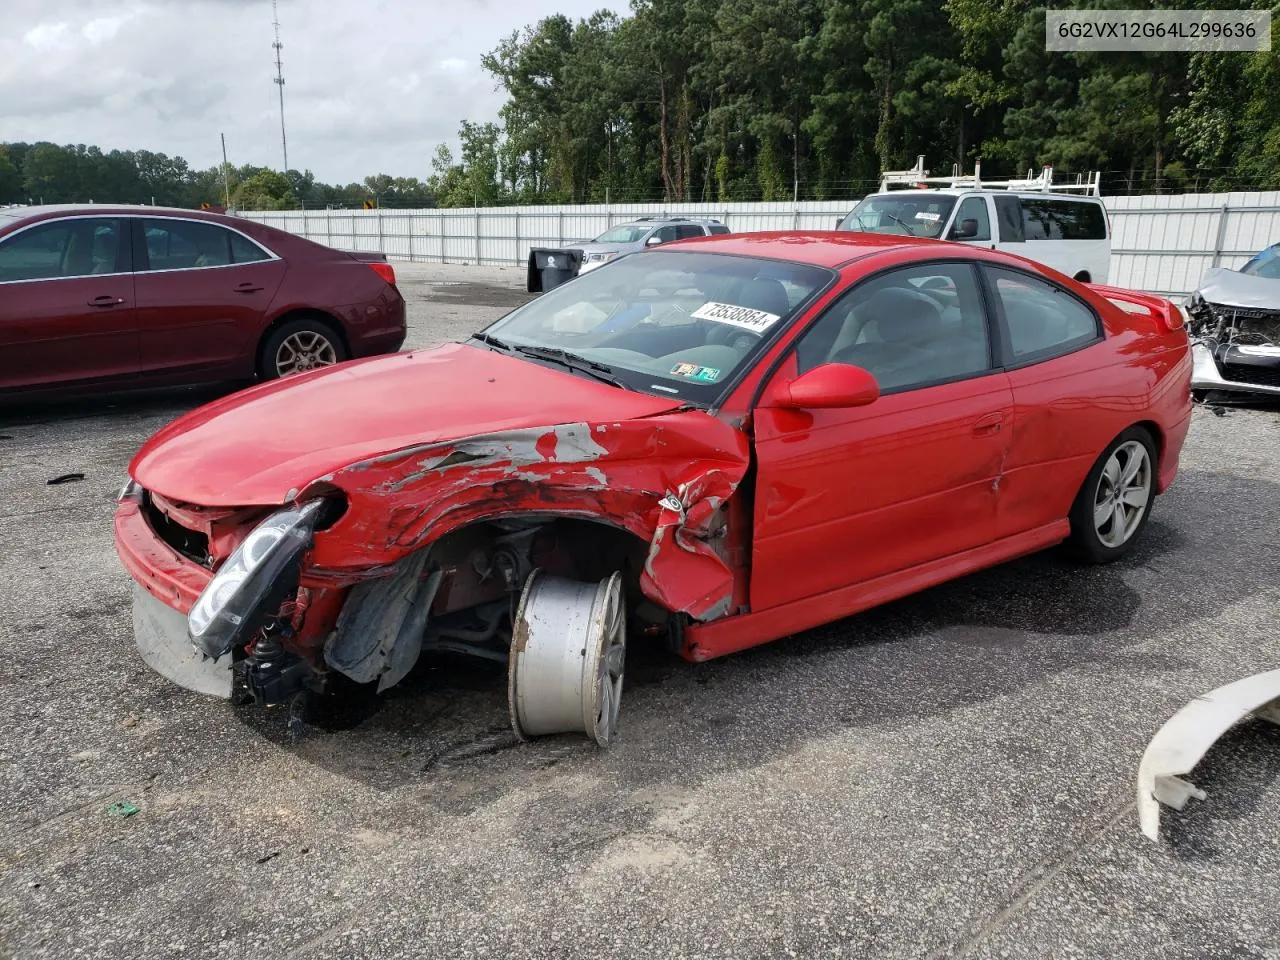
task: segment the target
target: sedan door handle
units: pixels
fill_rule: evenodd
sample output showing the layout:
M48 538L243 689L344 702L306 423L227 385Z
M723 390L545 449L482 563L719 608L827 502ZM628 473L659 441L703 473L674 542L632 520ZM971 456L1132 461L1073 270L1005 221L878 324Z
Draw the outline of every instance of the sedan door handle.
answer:
M234 288L236 293L251 293L258 292L264 289L264 287L260 285L255 285L251 282L246 282L240 284Z
M114 297L109 295L103 295L94 298L88 301L89 306L102 308L114 306L124 302L123 298Z
M982 436L994 434L1000 432L1003 420L1003 414L995 413L981 417L974 425L973 430L974 435Z

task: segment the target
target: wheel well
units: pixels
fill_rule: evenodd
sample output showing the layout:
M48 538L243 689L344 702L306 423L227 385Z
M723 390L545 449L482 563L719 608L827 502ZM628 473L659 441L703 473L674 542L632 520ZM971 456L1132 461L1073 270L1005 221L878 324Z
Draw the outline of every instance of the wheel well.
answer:
M306 319L317 320L332 328L337 335L348 357L352 356L351 344L343 325L336 317L321 310L310 308L302 308L289 311L274 319L263 332L258 342L257 351L258 366L261 367L262 351L267 341L275 331L285 324L297 320Z
M1158 425L1152 421L1141 421L1132 426L1144 429L1149 435L1155 448L1156 454L1156 467L1158 468L1164 452L1165 439L1162 431Z
M522 586L528 571L536 567L553 574L593 583L621 570L629 602L641 602L639 581L649 549L648 542L630 532L603 521L546 514L477 520L448 533L430 546L431 564L446 572L434 615L493 599L491 595ZM519 554L517 583L504 588L499 582L512 554Z

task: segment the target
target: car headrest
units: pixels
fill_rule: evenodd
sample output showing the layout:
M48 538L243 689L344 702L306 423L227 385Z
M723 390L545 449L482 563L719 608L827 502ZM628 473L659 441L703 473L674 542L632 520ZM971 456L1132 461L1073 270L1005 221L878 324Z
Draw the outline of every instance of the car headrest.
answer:
M745 282L737 292L737 304L766 312L779 316L785 316L791 310L785 288L779 280L768 278L755 278Z
M867 318L869 338L885 342L891 342L912 339L925 339L940 334L942 329L941 312L936 302L925 294L900 288L887 288L876 292L858 311Z

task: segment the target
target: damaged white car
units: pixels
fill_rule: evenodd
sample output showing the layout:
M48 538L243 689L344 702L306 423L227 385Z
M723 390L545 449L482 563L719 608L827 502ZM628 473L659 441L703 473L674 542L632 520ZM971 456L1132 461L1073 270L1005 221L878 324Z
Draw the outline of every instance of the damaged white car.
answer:
M1202 400L1210 391L1280 398L1280 246L1279 242L1263 250L1238 270L1216 268L1208 272L1187 304L1194 362L1192 388Z

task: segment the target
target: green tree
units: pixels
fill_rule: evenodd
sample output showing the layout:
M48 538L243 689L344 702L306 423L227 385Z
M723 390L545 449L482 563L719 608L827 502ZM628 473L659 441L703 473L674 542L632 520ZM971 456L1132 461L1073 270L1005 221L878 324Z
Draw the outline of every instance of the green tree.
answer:
M232 193L232 203L237 209L248 210L283 210L296 208L297 202L293 194L290 179L280 172L265 169L258 169L242 177Z

